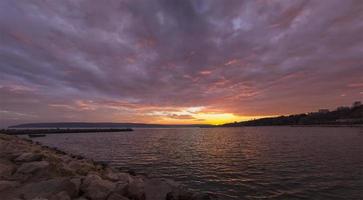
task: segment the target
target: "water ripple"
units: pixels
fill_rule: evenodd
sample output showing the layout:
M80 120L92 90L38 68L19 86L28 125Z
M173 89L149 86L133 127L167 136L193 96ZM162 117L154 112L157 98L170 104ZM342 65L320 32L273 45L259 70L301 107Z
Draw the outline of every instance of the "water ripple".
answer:
M97 160L108 161L113 165L125 170L132 169L138 173L147 174L152 177L159 177L172 178L185 184L195 190L202 191L208 191L227 200L236 199L363 199L363 133L362 129L345 128L261 127L257 128L174 129L137 129L133 132L50 135L44 138L36 138L42 143L60 148L66 151L83 155Z

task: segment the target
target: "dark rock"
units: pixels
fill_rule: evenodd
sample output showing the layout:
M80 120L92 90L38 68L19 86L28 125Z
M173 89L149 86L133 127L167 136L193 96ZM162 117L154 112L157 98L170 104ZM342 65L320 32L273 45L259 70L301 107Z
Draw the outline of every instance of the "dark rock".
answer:
M87 198L83 197L79 197L75 199L73 200L89 200Z
M95 167L89 163L85 161L84 161L73 160L68 163L64 163L65 166L63 167L75 173L77 173L83 175L87 175L90 171L94 170Z
M145 200L145 184L143 179L141 178L136 177L132 180L133 181L129 183L125 189L125 196L129 197L130 199L137 200Z
M84 157L80 155L74 155L73 158L80 160L84 159Z
M38 161L34 162L24 163L17 169L16 173L21 174L27 174L36 172L40 170L43 170L49 167L49 163L46 161Z
M136 176L136 172L133 170L129 170L126 172L133 176Z
M30 183L23 187L21 191L25 199L30 199L38 197L45 198L49 198L59 193L64 192L70 197L76 197L78 193L75 185L67 178L55 178L57 179L52 179L35 183Z
M8 177L15 171L15 167L12 163L3 161L0 161L0 179Z
M100 165L102 168L106 168L109 164L109 162L107 161L94 161L95 166L96 165Z
M0 192L4 190L11 189L19 186L20 184L19 182L15 181L10 181L0 180Z
M80 177L74 177L76 178L71 178L70 180L75 186L77 193L78 195L80 193L80 189L82 182L82 178Z
M14 160L16 162L29 162L38 161L42 160L42 156L41 154L27 153L23 153Z
M91 174L86 177L83 181L82 186L81 184L81 189L84 193L84 196L89 198L93 200L105 200L110 193L114 190L116 185L112 182L107 180L102 179L101 177L95 174Z
M122 182L126 184L127 184L132 181L130 180L132 179L131 175L127 173L119 172L111 168L107 168L105 171L104 176L108 179L112 181L117 181L118 183Z
M192 198L192 200L213 200L218 199L213 195L209 194L197 193L199 194L194 194Z
M192 200L193 198L193 193L189 191L183 190L176 190L178 191L173 191L168 193L166 199L167 200Z
M128 198L117 193L111 193L107 199L108 200L130 200Z
M63 191L59 193L56 193L58 194L52 196L50 199L51 200L71 200L71 199L67 192Z
M145 182L144 187L145 196L146 200L152 200L167 199L170 192L176 191L179 189L180 185L177 183L173 181L166 179L147 179L143 182Z

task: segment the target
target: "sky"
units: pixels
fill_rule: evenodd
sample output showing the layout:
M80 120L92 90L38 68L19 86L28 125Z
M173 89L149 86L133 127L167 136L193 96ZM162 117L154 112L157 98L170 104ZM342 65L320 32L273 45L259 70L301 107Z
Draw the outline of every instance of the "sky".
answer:
M30 1L14 0L0 0L0 126L34 122L133 122L175 124L221 124L227 122L240 121L262 117L314 111L321 108L332 109L341 105L349 105L354 101L363 99L363 0L215 0L111 0L107 1L91 0L34 0Z

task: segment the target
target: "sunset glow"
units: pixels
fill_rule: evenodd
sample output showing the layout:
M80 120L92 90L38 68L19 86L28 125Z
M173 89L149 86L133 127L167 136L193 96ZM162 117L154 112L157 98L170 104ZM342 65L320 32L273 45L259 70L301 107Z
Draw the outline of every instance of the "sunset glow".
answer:
M221 1L156 1L152 3L145 1L113 1L106 3L102 1L32 1L2 0L0 6L0 127L22 123L73 121L98 122L131 122L177 124L218 124L264 117L316 111L321 108L331 109L363 99L363 64L362 49L363 15L356 10L362 5L360 0L343 1L339 0L325 1L235 1L226 3Z
M203 107L193 107L178 111L170 112L161 112L155 111L148 114L151 116L156 116L157 120L152 123L171 124L207 124L218 125L231 122L244 121L258 118L267 117L265 116L242 116L236 115L232 113L228 113L208 112L204 111Z

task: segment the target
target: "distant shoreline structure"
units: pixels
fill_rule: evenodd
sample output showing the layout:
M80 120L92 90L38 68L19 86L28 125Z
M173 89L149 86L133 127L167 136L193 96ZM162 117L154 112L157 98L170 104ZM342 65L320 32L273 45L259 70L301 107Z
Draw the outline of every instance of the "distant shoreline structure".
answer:
M327 109L320 109L316 112L298 114L283 116L264 118L240 122L228 123L220 126L225 127L230 127L253 126L305 126L303 127L310 126L349 127L361 127L363 124L363 104L359 101L355 101L351 107L345 106L341 106L331 112Z
M23 129L25 128L30 129L28 128L37 129L57 129L55 128L62 129L93 129L91 128L100 129L114 129L137 128L177 128L200 127L210 127L214 125L201 124L181 125L156 124L134 123L122 123L102 122L53 122L49 123L31 123L21 124L7 127L10 129Z
M101 132L126 132L133 131L133 129L129 128L96 128L98 129L92 128L87 129L85 128L61 128L41 129L28 129L23 128L19 129L7 129L1 130L1 134L2 133L10 135L26 135L26 134L30 135L35 134L58 134L77 133L82 133Z

